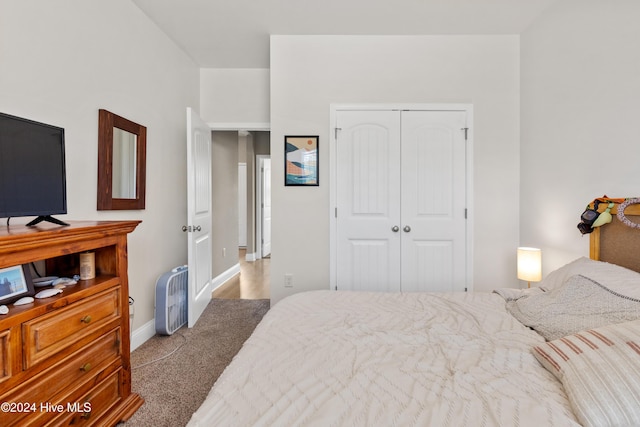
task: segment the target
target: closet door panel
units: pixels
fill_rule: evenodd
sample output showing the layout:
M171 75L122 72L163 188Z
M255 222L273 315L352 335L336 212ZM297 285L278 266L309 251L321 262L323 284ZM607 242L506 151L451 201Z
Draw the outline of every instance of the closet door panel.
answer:
M457 290L450 287L454 280L454 268L453 243L449 240L425 240L413 239L409 242L413 245L411 254L413 261L405 263L416 271L409 271L403 276L409 276L403 281L402 290L408 292L416 291L421 292L427 291L432 292L448 291Z
M398 191L400 183L400 117L398 111L339 111L337 118L338 135L337 142L337 255L337 288L341 290L363 290L400 291L400 232L392 230L400 225L400 195Z
M466 222L465 215L466 193L466 145L464 135L467 114L463 111L403 111L402 116L402 177L401 186L402 270L402 291L461 291L465 289L466 273Z

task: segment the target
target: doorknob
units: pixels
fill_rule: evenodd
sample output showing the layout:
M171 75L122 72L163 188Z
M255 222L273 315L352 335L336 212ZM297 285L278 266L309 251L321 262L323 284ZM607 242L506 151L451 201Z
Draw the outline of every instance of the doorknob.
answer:
M407 225L407 227L406 225L403 229L404 232L409 232L411 231L411 227Z
M200 227L199 225L195 227L194 230L197 231L201 231L201 225Z
M393 232L397 232L399 231L399 227L396 225L397 226L393 226L392 229Z

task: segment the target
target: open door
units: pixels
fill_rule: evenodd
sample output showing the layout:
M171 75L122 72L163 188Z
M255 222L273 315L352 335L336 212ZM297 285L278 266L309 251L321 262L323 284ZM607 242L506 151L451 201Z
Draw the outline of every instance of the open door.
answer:
M269 256L271 252L271 160L269 155L256 155L256 169L255 173L256 199L256 252L257 258L263 258Z
M193 327L211 299L212 290L211 275L212 268L211 215L211 128L189 107L187 113L187 146L188 224L183 229L188 234L188 265L189 269L188 280L188 327Z
M262 182L262 187L261 191L262 201L262 257L268 257L271 253L271 158L261 158Z

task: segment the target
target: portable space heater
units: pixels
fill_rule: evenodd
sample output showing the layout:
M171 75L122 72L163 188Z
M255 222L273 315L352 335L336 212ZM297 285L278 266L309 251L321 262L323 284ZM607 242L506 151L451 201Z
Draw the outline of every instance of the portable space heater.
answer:
M162 335L171 335L187 322L187 306L188 268L186 265L177 267L161 275L156 283L155 310L155 321L156 333Z

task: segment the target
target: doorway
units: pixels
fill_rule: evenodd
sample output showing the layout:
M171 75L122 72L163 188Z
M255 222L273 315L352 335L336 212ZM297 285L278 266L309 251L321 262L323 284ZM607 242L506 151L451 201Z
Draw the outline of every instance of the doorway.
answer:
M256 262L255 214L256 210L255 172L256 155L270 155L270 133L262 131L253 132L233 130L213 130L212 132L212 174L211 185L213 212L212 219L213 243L212 260L213 288L217 289L242 272L242 262ZM241 228L240 223L246 223Z
M240 249L246 249L245 256L246 261L253 262L261 258L270 252L270 215L267 215L267 225L268 237L264 239L264 222L262 213L263 197L266 195L270 201L270 131L238 131L238 167L239 173L244 173L246 177L238 177L238 198L245 197L241 195L246 193L246 200L238 200L239 210L245 210L239 213L238 223L245 223L245 230L239 230L239 244ZM262 245L265 239L269 245L265 250ZM269 185L269 190L265 192L264 185ZM266 207L270 207L269 201Z

